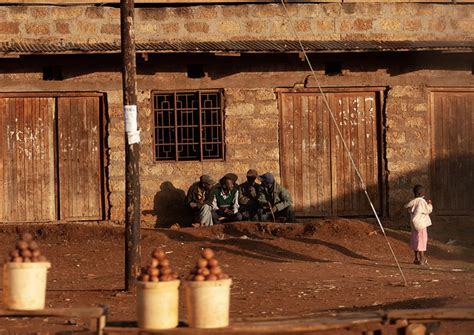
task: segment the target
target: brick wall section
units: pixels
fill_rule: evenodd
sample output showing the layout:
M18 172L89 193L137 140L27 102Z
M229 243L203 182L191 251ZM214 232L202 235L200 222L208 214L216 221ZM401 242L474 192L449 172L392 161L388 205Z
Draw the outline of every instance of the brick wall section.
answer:
M474 4L384 3L321 3L319 4L288 4L289 10L293 18L295 26L302 39L313 40L356 40L361 39L380 40L471 40L474 32ZM140 8L136 10L136 28L137 40L214 40L295 39L281 6L277 4L255 4L253 5L219 5L160 8ZM5 6L0 9L0 41L21 40L33 40L37 39L55 41L62 39L66 41L119 41L119 9L103 6L69 6L65 7L43 6Z
M279 172L278 126L279 114L275 95L272 89L225 89L225 129L226 157L225 161L199 162L153 162L153 117L150 106L150 91L140 91L138 98L138 107L140 111L141 145L141 165L140 170L141 176L142 210L151 211L154 207L154 198L164 182L171 182L176 189L186 192L191 183L203 174L210 174L217 180L226 173L231 172L238 173L240 181L245 180L245 174L248 169L254 168L261 172L273 171L278 178ZM111 218L116 219L123 217L125 201L124 196L124 156L123 117L121 103L121 91L109 91L107 95L109 107L109 134L107 148L109 155L109 174ZM155 215L143 215L143 220L152 222L156 220Z
M403 210L403 206L412 196L412 187L416 184L422 184L426 187L429 195L430 181L429 175L430 165L430 120L428 108L429 91L424 86L394 86L389 90L387 101L386 123L387 127L386 136L387 145L386 149L387 167L389 174L389 209L391 216L399 217Z

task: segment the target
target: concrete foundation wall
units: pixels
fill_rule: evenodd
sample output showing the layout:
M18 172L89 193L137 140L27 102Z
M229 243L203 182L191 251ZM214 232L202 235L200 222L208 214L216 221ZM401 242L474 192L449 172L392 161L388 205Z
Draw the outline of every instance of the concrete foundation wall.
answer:
M287 4L290 14L294 21L295 28L301 38L308 40L356 40L360 39L379 40L471 40L474 32L474 4L391 3L317 3L313 4ZM137 40L174 40L199 41L222 40L255 40L296 39L280 4L244 4L240 5L213 5L180 7L136 8L136 30ZM22 40L75 41L119 41L119 9L105 6L6 6L0 8L0 41Z

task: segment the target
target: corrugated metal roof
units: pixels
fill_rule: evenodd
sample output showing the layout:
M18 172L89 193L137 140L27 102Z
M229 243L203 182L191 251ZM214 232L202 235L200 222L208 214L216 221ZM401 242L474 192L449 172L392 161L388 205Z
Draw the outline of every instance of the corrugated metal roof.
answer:
M212 41L208 42L164 41L137 42L136 48L137 52L154 53L176 52L189 53L206 53L229 52L252 53L292 53L302 51L298 41L280 40L267 40L253 41ZM376 52L399 51L440 51L444 50L453 51L472 51L474 47L474 41L302 41L304 48L309 52ZM41 42L0 42L0 52L6 54L51 54L74 53L120 53L120 42L86 42L82 43L64 42L51 43Z

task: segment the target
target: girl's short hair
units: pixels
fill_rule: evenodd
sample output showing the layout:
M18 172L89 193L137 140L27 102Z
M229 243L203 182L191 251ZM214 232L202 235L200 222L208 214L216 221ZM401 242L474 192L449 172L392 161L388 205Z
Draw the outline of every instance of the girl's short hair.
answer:
M424 191L425 190L423 186L419 184L415 185L413 189L413 194L414 192L415 197L419 197L423 195Z

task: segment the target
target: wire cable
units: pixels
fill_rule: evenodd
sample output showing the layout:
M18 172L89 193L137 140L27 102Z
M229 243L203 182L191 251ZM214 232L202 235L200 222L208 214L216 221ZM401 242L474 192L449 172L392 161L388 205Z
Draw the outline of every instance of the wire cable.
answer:
M354 160L351 152L343 136L339 126L336 120L326 96L321 86L305 48L295 28L291 17L287 8L284 0L280 0L287 17L290 26L297 40L314 79L320 92L326 107L328 111L343 145L343 146L347 153L352 166L358 177L362 188L369 203L372 211L383 234L387 244L394 259L405 286L407 285L407 281L386 233L381 221L369 196L365 182Z

